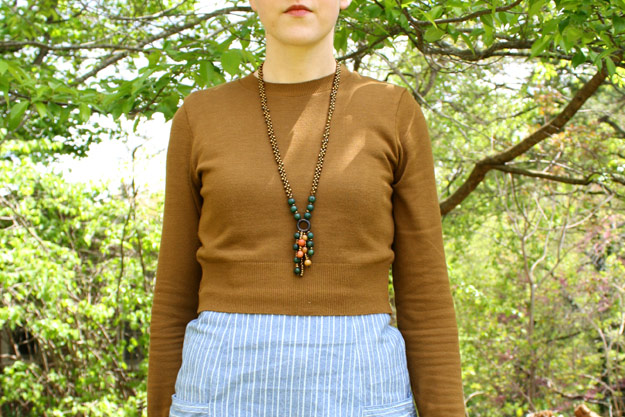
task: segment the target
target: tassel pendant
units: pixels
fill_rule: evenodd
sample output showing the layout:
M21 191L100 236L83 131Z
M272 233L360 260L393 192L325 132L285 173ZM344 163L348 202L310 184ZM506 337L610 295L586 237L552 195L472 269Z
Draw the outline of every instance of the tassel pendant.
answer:
M314 247L313 234L310 230L310 221L306 219L299 219L297 222L298 233L297 231L294 236L296 240L293 246L295 253L294 261L297 265L294 270L295 274L303 277L305 267L311 266L312 262L310 258L314 252L313 245Z

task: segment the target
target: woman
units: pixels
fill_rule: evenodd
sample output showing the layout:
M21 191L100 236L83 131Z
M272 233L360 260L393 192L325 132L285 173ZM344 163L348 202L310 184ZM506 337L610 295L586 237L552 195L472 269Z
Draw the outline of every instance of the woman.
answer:
M148 380L148 416L415 416L417 407L420 417L463 417L464 409L456 317L447 273L430 140L422 111L408 89L358 74L333 58L333 35L339 12L349 6L349 0L249 0L266 31L266 58L260 67L241 78L188 95L173 118L167 157L164 217L151 320ZM398 328L392 327L388 290L389 266L393 272Z

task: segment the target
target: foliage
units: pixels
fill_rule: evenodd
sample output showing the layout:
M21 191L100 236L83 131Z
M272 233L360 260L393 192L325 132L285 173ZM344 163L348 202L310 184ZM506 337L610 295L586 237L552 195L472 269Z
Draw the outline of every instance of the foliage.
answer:
M65 152L83 156L92 143L97 143L107 131L96 124L86 125L93 113L111 115L116 121L122 116L139 120L160 111L168 121L173 115L181 98L194 89L222 83L230 76L238 76L259 63L264 52L262 41L264 29L247 3L237 0L223 3L228 7L207 12L197 11L193 0L177 3L152 0L145 2L61 2L57 0L13 2L3 0L0 4L0 14L5 22L0 28L0 61L0 136L0 142L21 141L31 144L23 153L45 159ZM566 61L573 69L587 63L600 68L605 64L616 82L622 83L623 63L615 55L625 46L625 0L517 0L508 4L501 0L468 2L444 0L425 4L399 0L370 1L353 0L349 8L341 14L336 30L335 48L358 62L386 46L393 47L399 38L407 37L413 47L428 56L450 56L471 62L495 56L524 56L533 61Z
M449 267L460 330L467 409L472 416L519 416L547 408L568 417L577 403L585 401L603 416L625 416L624 278L623 217L625 158L624 72L625 4L622 0L563 0L457 1L354 0L337 22L334 46L339 58L360 72L408 87L426 113L436 159ZM107 115L120 124L124 118L135 119L134 129L158 112L170 120L182 98L192 91L223 83L246 73L261 62L265 53L264 30L246 1L223 2L221 9L205 11L192 1L61 2L57 0L0 2L0 177L0 320L13 340L31 339L15 349L11 364L2 363L0 411L5 415L139 415L145 404L149 312L158 247L162 195L140 196L131 184L116 192L67 184L56 174L39 174L30 161L49 162L62 153L83 157L93 143L121 138L126 132L98 125L92 115ZM512 71L519 72L517 85L511 81ZM544 138L535 135L551 125Z
M146 364L143 360L147 353L149 316L160 229L160 204L136 203L131 194L116 199L103 187L67 184L55 173L40 174L33 164L26 159L14 164L3 162L0 166L0 183L6 184L0 191L0 281L2 285L2 301L0 309L0 324L5 326L13 344L22 343L9 362L3 361L0 407L2 415L29 416L52 415L139 415L145 402ZM18 330L27 332L26 338L18 336Z

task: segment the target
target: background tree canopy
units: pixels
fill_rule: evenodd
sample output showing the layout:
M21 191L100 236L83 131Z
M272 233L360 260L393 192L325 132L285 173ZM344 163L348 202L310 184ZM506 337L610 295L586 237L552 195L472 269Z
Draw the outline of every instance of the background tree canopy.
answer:
M349 8L341 12L335 35L336 57L358 72L409 88L426 112L436 160L447 256L460 330L467 411L474 416L521 416L547 409L568 417L581 402L602 416L625 416L625 150L625 0L587 0L447 1L353 0ZM56 173L38 174L33 163L50 164L61 155L84 156L95 142L123 139L122 120L134 120L134 130L160 112L169 121L186 94L234 79L253 69L264 59L264 30L246 1L231 1L208 7L192 1L0 1L0 263L2 340L0 412L8 416L71 415L144 415L149 315L160 233L162 193L141 194L130 178L116 190L69 185ZM99 125L92 115L110 117L117 122L117 130Z

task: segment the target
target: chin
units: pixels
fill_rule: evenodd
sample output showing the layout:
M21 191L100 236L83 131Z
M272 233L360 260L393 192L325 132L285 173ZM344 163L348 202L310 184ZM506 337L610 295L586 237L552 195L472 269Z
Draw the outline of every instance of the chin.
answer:
M318 32L309 30L311 28L291 28L290 30L284 31L277 36L274 35L281 43L300 46L307 45L315 44L321 42L327 35L327 33Z

